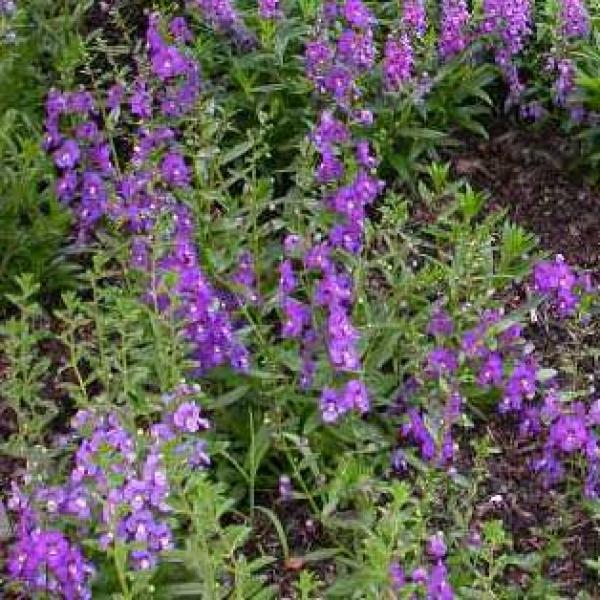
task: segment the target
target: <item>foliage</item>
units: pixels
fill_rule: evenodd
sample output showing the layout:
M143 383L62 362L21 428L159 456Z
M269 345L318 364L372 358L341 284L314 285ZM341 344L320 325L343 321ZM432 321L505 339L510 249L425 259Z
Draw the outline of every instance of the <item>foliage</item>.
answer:
M534 346L531 320L557 324L574 337L594 329L598 299L588 274L538 250L536 237L489 207L487 194L452 176L445 158L464 131L485 136L489 116L510 110L529 120L534 102L591 148L595 142L595 22L589 38L564 32L559 4L535 5L535 38L513 22L517 35L503 30L506 18L517 18L524 4L496 23L490 16L492 2L476 3L471 17L460 2L427 3L427 26L418 3L343 1L332 18L317 1L190 2L182 22L178 2L135 3L115 2L103 9L101 26L84 41L77 30L88 6L33 1L14 14L15 46L1 47L0 66L10 84L0 92L4 113L1 140L0 275L10 316L1 323L0 396L8 428L0 457L19 468L3 491L12 529L3 582L9 593L70 598L274 598L288 592L300 598L558 598L572 592L550 575L552 559L565 554L566 522L539 533L540 547L524 549L498 511L480 512L495 484L489 466L507 451L489 432L507 427L524 456L536 491L559 495L567 512L586 503L594 520L600 493L600 458L596 439L600 408L580 371L598 356L582 351L550 365ZM581 72L557 102L556 74L540 68L550 50ZM80 268L67 258L66 243L79 253ZM590 577L598 562L587 556ZM531 79L522 91L519 76Z

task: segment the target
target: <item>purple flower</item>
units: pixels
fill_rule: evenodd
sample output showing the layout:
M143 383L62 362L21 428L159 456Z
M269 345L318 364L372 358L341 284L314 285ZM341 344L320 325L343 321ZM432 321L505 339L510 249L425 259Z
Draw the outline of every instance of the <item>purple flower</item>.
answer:
M75 140L69 139L64 141L60 147L55 151L53 155L56 166L62 169L72 169L78 162L81 155L78 143Z
M201 417L200 409L194 402L185 402L179 406L173 415L173 421L176 427L181 431L186 431L192 433L196 432L200 430L208 429L209 425L207 420Z
M293 491L290 477L286 475L281 475L279 478L279 496L282 501L288 501L292 499L292 493Z
M464 0L442 0L441 11L441 27L439 44L441 57L445 59L450 58L464 50L468 43L466 31L470 17L466 1Z
M316 178L319 183L328 183L342 179L344 174L344 163L338 159L332 151L328 149L324 149L321 158L321 162L317 169Z
M116 110L122 103L125 91L123 85L116 83L111 86L108 90L105 105L110 110Z
M325 388L322 392L320 400L320 409L322 418L325 423L330 424L336 422L342 413L339 404L339 396L337 391L331 388Z
M290 234L285 237L283 244L285 253L288 256L301 249L302 245L302 240L299 235L294 234Z
M390 580L392 588L396 591L400 591L404 587L406 583L406 577L404 571L401 566L397 561L393 561L395 562L390 563L388 570Z
M375 23L375 19L362 1L363 0L345 0L341 9L342 15L348 24L359 29L366 29Z
M424 0L406 0L403 4L402 22L409 31L414 32L418 37L422 37L425 34L427 26L427 20Z
M172 46L163 46L158 51L153 53L151 58L151 62L153 73L163 81L186 74L189 67L188 59L176 48Z
M412 408L408 410L408 422L404 424L401 430L402 435L411 439L419 445L423 459L429 461L433 459L435 455L435 443L420 414L416 409Z
M335 144L342 144L346 142L350 139L350 132L344 123L335 118L330 111L325 110L321 112L319 122L312 135L313 140L317 149L321 151L330 147Z
M560 0L560 10L561 28L563 35L568 38L586 38L590 31L590 27L589 16L584 1L580 0Z
M211 465L211 461L207 451L207 443L203 440L199 440L194 444L193 449L188 458L188 462L192 467L199 468L205 468Z
M359 140L356 145L356 158L359 164L367 169L371 169L377 166L379 161L377 157L371 154L371 148L369 142L366 140Z
M344 401L344 406L350 406L356 409L359 413L363 414L369 411L370 405L367 388L363 382L359 380L351 380L346 385L343 391Z
M584 418L576 415L562 415L551 427L548 440L557 448L566 453L571 453L584 448L588 440L588 432Z
M259 16L263 19L275 19L281 17L281 11L279 7L279 0L258 0Z
M438 561L432 568L427 581L427 597L436 600L453 600L454 596L452 588L448 580L448 575L447 570L442 561Z
M181 16L179 16L172 19L169 25L169 30L176 40L180 43L185 43L189 42L193 40L193 36L190 30L189 30L187 22L185 18Z
M428 541L427 547L427 551L430 556L437 560L441 559L447 554L447 548L442 531L430 537Z
M501 412L507 412L513 410L521 410L524 398L531 399L535 396L536 388L537 365L530 359L524 359L516 365L505 387L504 393L504 397L500 405Z
M451 350L444 348L436 348L430 352L427 358L427 364L425 370L429 377L440 377L454 373L458 367L458 362L455 353Z
M376 49L374 43L372 30L360 32L350 29L345 29L340 33L337 43L337 56L344 64L352 67L360 71L368 70L373 67L375 61Z
M301 336L303 331L308 325L310 321L310 311L308 307L302 303L292 298L285 298L282 304L282 308L285 318L283 323L282 336L296 338Z
M67 171L56 181L55 190L58 199L63 202L69 202L74 198L77 187L78 179L76 173L72 171Z
M182 155L177 152L171 151L162 160L160 168L162 177L166 183L174 187L183 187L188 185L190 181L190 175L189 170Z
M453 321L448 313L442 309L438 309L433 314L427 328L427 333L436 336L448 336L452 334L454 329Z
M53 592L55 595L69 599L87 599L92 597L89 588L89 581L93 571L91 564L86 562L80 549L70 544L63 534L57 531L33 530L35 531L22 531L20 537L10 550L7 565L8 574L13 581L18 581L24 584L27 591L32 594Z
M294 271L292 260L286 259L279 265L279 292L282 297L284 297L291 293L295 290L298 283Z
M383 68L384 79L386 88L391 91L397 91L402 89L403 85L411 79L414 61L413 50L407 34L403 33L396 39L390 37L385 44Z
M307 76L314 81L331 67L334 56L334 51L325 41L319 40L311 40L306 43L304 53L304 57Z
M497 352L491 352L480 369L477 380L478 384L482 386L487 386L491 385L498 386L501 384L503 377L503 363L502 358Z
M140 79L136 79L133 86L133 92L130 98L130 107L132 114L141 118L142 119L149 119L152 114L152 97L150 92L148 91L146 82Z

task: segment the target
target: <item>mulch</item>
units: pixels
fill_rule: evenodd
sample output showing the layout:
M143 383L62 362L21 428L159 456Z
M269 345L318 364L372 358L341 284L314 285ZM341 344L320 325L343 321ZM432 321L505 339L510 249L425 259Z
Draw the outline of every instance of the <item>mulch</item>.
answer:
M466 177L474 187L488 191L491 197L489 209L505 208L513 220L539 236L542 248L554 254L561 253L571 263L600 274L600 188L592 186L586 179L586 172L573 171L569 165L574 165L577 151L573 141L556 129L537 130L499 125L492 128L489 140L471 137L464 138L460 147L449 156L455 175Z

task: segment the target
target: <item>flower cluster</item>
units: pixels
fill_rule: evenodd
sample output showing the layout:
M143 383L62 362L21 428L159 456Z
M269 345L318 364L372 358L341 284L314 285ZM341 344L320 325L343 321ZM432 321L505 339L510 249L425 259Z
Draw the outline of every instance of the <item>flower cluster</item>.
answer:
M94 572L92 565L85 559L80 549L69 541L60 531L42 529L36 525L20 522L18 540L11 549L7 565L8 574L13 582L23 584L26 594L48 593L66 600L87 600L92 598L88 583Z
M425 35L427 28L427 17L426 13L425 0L407 0L403 3L402 18L402 24L405 29L412 34L414 34L418 37L422 37Z
M333 32L327 28L315 39L307 43L304 56L307 76L321 94L331 96L339 106L348 109L360 95L357 79L360 75L372 69L375 63L376 53L372 27L376 20L361 0L346 0L339 5L336 1L328 4L324 21L330 26L338 18L341 22L341 31L337 37L331 41L327 38Z
M171 476L187 475L210 464L205 441L195 435L209 428L209 423L193 399L199 392L198 386L181 384L172 394L163 395L164 407L161 419L143 429L137 429L115 412L105 413L81 409L72 419L73 432L69 440L76 445L72 467L66 482L61 485L44 485L36 478L36 485L27 497L13 483L13 496L8 506L16 513L21 524L18 539L11 551L10 567L12 575L34 590L43 583L41 569L46 564L55 583L68 598L90 597L82 593L92 571L77 548L71 546L61 532L38 530L37 522L51 523L57 529L61 523L75 522L80 535L95 539L103 551L120 545L127 546L130 569L145 570L155 566L162 552L174 548L173 533L168 522L170 513ZM68 596L68 585L78 592Z
M259 16L263 19L270 20L280 18L282 14L279 4L279 0L258 0L258 6Z
M233 42L243 48L250 48L256 45L256 41L253 35L246 27L231 0L193 0L193 4L199 9L203 17L215 30L228 36L233 40ZM261 4L261 10L263 5L268 6L276 6L276 1L266 1Z
M173 19L169 29L174 42L169 44L161 33L158 15L151 14L146 36L151 78L137 77L128 99L119 83L110 88L102 107L97 106L95 99L87 90L68 93L50 92L46 105L46 132L45 145L61 174L56 186L58 198L70 205L76 216L80 239L85 240L103 216L124 227L133 235L131 254L134 267L154 273L147 299L161 311L173 310L186 323L185 330L199 373L226 362L240 370L246 370L249 365L248 352L236 338L231 317L219 292L215 290L202 271L194 238L195 224L192 211L174 195L192 182L190 170L176 142L178 129L154 122L155 114L168 122L176 120L192 109L199 97L200 77L198 64L185 54L184 42L192 37L185 20L180 17ZM100 124L101 107L108 118L118 119L124 104L128 104L132 118L141 121L129 157L123 158L120 170L115 167L110 146ZM176 283L168 290L166 283L174 274ZM156 233L160 227L161 245L156 244ZM67 116L76 123L69 129Z
M504 73L509 86L509 97L512 103L519 98L523 90L513 58L523 50L526 40L531 34L531 8L529 0L484 0L483 9L484 16L481 31L485 35L492 34L498 38L494 46L496 62Z
M454 596L453 589L448 579L448 570L444 560L447 553L447 547L442 533L437 533L428 539L427 552L432 564L428 568L422 566L416 567L408 577L405 571L398 561L393 561L389 566L389 575L391 586L395 592L400 592L409 582L423 589L428 599L433 600L452 600Z
M542 261L535 266L533 276L534 289L539 293L547 296L551 305L561 317L569 316L576 310L581 300L583 293L592 291L592 283L589 274L576 274L572 268L567 264L561 255L557 255L553 261Z
M468 46L468 39L467 32L470 16L468 6L465 0L443 0L441 6L441 20L439 38L439 51L442 58L446 59L450 58L463 51Z
M411 79L414 62L413 49L408 34L405 31L395 38L390 36L385 44L383 66L383 72L385 87L389 90L397 90L401 89L403 85Z
M464 408L463 394L471 393L473 386L481 392L492 391L499 396L498 411L516 417L521 435L546 439L543 456L534 462L533 468L542 474L549 485L560 480L563 474L565 460L575 453L585 456L588 462L588 479L584 490L589 497L600 495L600 453L594 428L600 424L600 400L588 407L582 402L568 403L560 400L561 396L555 385L553 372L541 368L520 324L504 318L502 310L486 310L474 327L465 331L457 338L455 325L448 314L438 306L433 312L426 332L436 340L436 346L427 354L421 378L410 378L391 413L402 417L399 433L402 439L418 448L422 459L449 468L454 460L455 446L452 437L452 428L459 420ZM579 303L583 293L592 290L589 276L576 275L559 255L554 261L542 261L534 268L533 287L538 293L546 295L560 316L571 315ZM408 465L402 448L397 448L392 455L392 465L397 472L405 471ZM422 396L427 398L427 409L419 409L414 401ZM441 395L441 407L431 401Z
M525 438L533 438L546 437L541 456L532 461L532 468L541 474L545 485L549 487L561 481L565 473L565 463L576 454L582 456L587 463L587 476L584 488L585 496L591 499L600 499L600 450L595 429L600 423L600 398L587 407L583 402L564 402L557 390L551 389L545 395L541 404L528 406L522 413L520 427L520 435Z
M590 27L589 16L584 1L580 0L560 0L560 10L561 32L567 38L584 38L590 33Z
M331 2L324 7L323 21L327 26L319 36L307 44L305 51L306 72L316 89L333 103L333 109L323 110L311 136L312 143L319 157L315 175L317 182L325 186L324 205L341 219L329 232L326 240L311 245L290 236L284 244L287 256L280 266L279 298L284 318L282 335L302 340L303 373L301 378L304 386L310 385L315 366L313 358L319 336L312 326L312 310L322 306L327 312L327 325L324 337L331 365L336 372L357 372L362 368L358 347L359 335L351 320L353 296L353 283L351 275L335 258L336 248L356 255L361 251L367 207L373 203L382 190L383 184L373 175L378 162L367 139L353 140L347 121L363 124L372 123L372 114L355 103L361 96L358 82L360 75L373 67L376 55L373 32L374 18L361 0L347 0L341 3ZM367 389L361 381L352 378L341 391L330 388L323 390L320 404L323 421L331 423L350 410L355 409L362 413L368 409ZM309 305L291 296L299 287L294 264L294 255L298 256L305 271L318 273L314 291ZM351 178L345 184L347 164L353 165ZM339 26L336 31L332 26L337 20ZM336 111L344 115L338 119Z

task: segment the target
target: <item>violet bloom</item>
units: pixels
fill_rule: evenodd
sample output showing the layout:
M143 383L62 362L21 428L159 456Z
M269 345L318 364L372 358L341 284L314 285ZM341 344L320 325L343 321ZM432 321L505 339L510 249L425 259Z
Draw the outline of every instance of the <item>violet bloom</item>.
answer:
M434 336L449 336L453 333L454 327L453 322L449 314L444 309L438 309L433 314L427 328L427 333Z
M165 81L182 75L187 73L189 63L185 56L175 47L171 46L163 46L156 52L152 54L151 61L152 71L160 80Z
M384 51L383 72L385 85L388 90L393 91L397 91L401 89L403 85L411 79L414 62L413 50L409 38L404 32L397 39L390 37L386 42Z
M558 106L566 106L568 97L574 89L575 81L575 67L573 61L565 58L557 62L557 66L558 76L555 85L555 101Z
M189 42L193 40L193 36L189 28L185 17L179 16L172 19L169 25L169 30L176 40L180 43L185 43Z
M208 454L207 449L207 443L203 440L198 440L193 446L193 448L188 458L188 464L193 467L203 469L211 465L211 460Z
M346 225L342 224L335 225L331 230L329 236L329 240L332 246L342 248L348 252L355 255L359 254L362 248L364 229L361 223L351 223Z
M81 154L79 145L75 140L69 139L64 141L60 147L55 151L53 155L56 166L62 169L72 169L79 161Z
M146 82L138 78L134 83L133 87L133 91L130 97L130 107L132 114L139 117L144 120L149 119L152 115L152 96L147 87Z
M425 4L425 0L407 0L403 3L402 22L405 28L419 37L421 37L425 34L427 27L427 22Z
M343 412L340 408L340 401L338 392L334 389L330 388L325 388L322 392L320 400L320 409L323 422L330 424L335 423Z
M309 40L305 46L304 55L305 66L308 78L314 81L328 71L331 66L334 56L334 50L329 46L327 42L320 40Z
M283 322L282 335L285 338L297 338L301 336L304 330L310 324L310 309L304 304L292 298L285 298L282 304L282 309L285 317Z
M288 234L284 239L283 245L285 253L288 256L293 254L298 251L302 249L302 240L300 236L296 234Z
M429 353L425 370L429 377L440 377L454 373L458 367L458 362L455 354L453 351L446 348L436 348Z
M428 541L427 547L427 551L430 556L437 560L441 559L447 554L447 548L442 531L430 537Z
M397 561L393 561L389 566L388 571L391 584L392 588L396 591L400 591L406 584L406 577L404 571L401 566Z
M432 568L427 581L427 597L436 600L453 600L454 594L451 586L448 580L447 568L442 561L438 561Z
M174 187L183 187L189 184L191 177L188 168L182 155L177 152L171 151L162 160L160 167L161 175L166 183Z
M408 410L408 422L403 425L401 429L402 435L409 438L419 445L422 457L425 461L431 461L434 457L436 452L434 440L417 409L412 408Z
M185 402L179 406L173 415L173 421L176 427L181 431L186 431L192 433L196 432L202 429L207 429L209 425L207 420L201 417L200 408L195 403L189 402Z
M561 30L564 36L568 38L586 38L590 31L590 26L589 17L584 0L560 0L560 10Z
M281 11L279 7L279 0L258 0L258 6L259 14L260 18L267 20L278 19L281 15Z
M373 169L378 165L379 161L377 157L371 153L371 148L370 143L366 140L359 140L356 144L356 158L359 164L367 169Z
M16 582L21 582L32 595L51 592L60 597L71 599L84 599L91 598L91 592L89 588L89 581L94 571L92 565L86 561L80 549L70 543L62 533L55 531L34 530L30 532L23 531L14 545L10 549L7 565L9 577Z
M536 390L537 365L532 360L526 359L518 363L515 367L505 387L504 393L504 397L500 405L500 412L506 412L514 410L519 411L522 407L524 398L531 399L535 396Z
M494 33L500 36L500 48L496 48L496 60L499 65L504 66L510 62L511 58L523 49L526 39L531 33L530 23L531 17L531 8L528 0L484 0L483 8L484 18L482 29L484 33Z
M491 352L480 369L477 380L478 384L482 386L488 386L492 385L497 386L501 384L503 377L503 363L502 358L497 352Z
M294 291L298 284L293 265L292 260L286 259L279 265L279 283L278 287L280 296L283 298Z
M359 29L366 29L375 23L375 19L363 2L360 0L345 0L341 9L342 15L348 24Z
M439 48L442 59L448 59L461 52L466 48L468 43L467 30L470 16L467 4L465 0L442 0L441 13L441 26Z
M322 152L335 144L342 144L350 140L350 132L347 126L341 121L335 118L330 110L323 110L320 115L318 124L312 134L312 139L317 149Z
M576 415L563 415L551 427L549 435L549 441L557 448L566 453L570 453L583 449L588 441L588 432L584 418Z
M325 184L341 180L344 174L344 165L342 161L336 157L334 153L329 149L325 149L322 154L321 162L317 168L316 178L319 183Z
M369 411L370 405L367 388L363 382L359 380L351 380L346 385L343 391L344 399L344 404L351 406L361 414L363 414Z
M281 475L279 478L279 487L278 485L279 492L279 496L282 501L288 501L292 499L292 495L293 491L291 480L289 476L285 475Z
M112 111L120 107L124 97L125 91L123 85L116 83L118 84L114 84L108 89L105 104L108 109Z
M427 579L427 570L423 567L416 567L411 574L411 579L414 583L421 584L425 583Z
M364 32L360 32L350 29L346 29L341 32L337 41L337 56L339 60L359 71L364 71L372 68L375 62L376 49L373 38L373 34L370 29Z
M67 171L61 177L57 179L55 186L55 192L58 199L62 202L69 202L74 198L77 187L78 179L76 173L72 171Z

